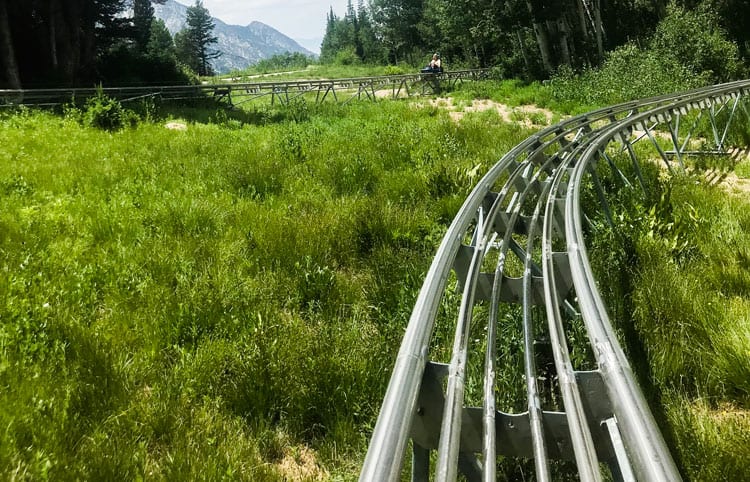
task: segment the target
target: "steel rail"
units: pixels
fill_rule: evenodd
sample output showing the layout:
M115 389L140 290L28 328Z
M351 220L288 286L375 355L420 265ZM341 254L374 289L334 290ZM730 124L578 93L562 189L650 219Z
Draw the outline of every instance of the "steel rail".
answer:
M207 98L226 101L230 105L236 105L269 95L273 103L277 100L283 104L288 103L289 96L296 97L306 94L316 94L316 103L325 100L329 92L337 99L336 92L350 94L349 100L365 96L370 100L376 100L376 91L390 89L392 98L400 97L403 91L407 96L412 94L407 85L421 85L421 93L434 93L440 90L440 85L445 83L449 85L466 80L481 80L489 75L489 69L470 69L436 73L420 73L393 75L326 79L254 82L248 83L221 83L190 85L146 86L87 88L14 89L0 89L0 107L9 107L21 105L53 106L86 99L95 96L100 92L110 97L123 101L130 101L148 97L158 97L165 100L177 100Z
M630 454L635 460L634 467L640 480L674 480L679 474L642 393L637 387L628 362L617 340L589 263L582 228L580 204L580 189L586 169L598 158L598 154L617 134L622 135L623 128L630 129L654 119L661 120L669 125L669 117L705 99L705 97L693 97L679 100L670 105L659 107L627 119L603 132L582 153L571 175L571 182L565 192L566 200L565 216L566 224L567 251L580 308L585 311L583 315L600 367L605 377L615 413L627 446L631 447ZM718 87L710 93L711 109L715 106L712 100L740 91ZM720 148L725 137L715 139ZM733 113L726 125L725 134L732 120ZM676 137L672 132L672 143L678 144ZM733 96L738 102L740 96ZM715 132L715 122L711 122Z
M602 120L634 108L636 103L623 105L619 109L605 108L586 115L577 116L545 129L516 146L495 164L473 189L448 228L441 242L421 288L406 330L370 443L360 476L360 481L398 480L416 409L417 401L429 354L429 344L441 298L461 244L461 240L486 196L491 191L497 179L525 153L543 152L537 149L547 137L550 144L570 130L589 123L589 119Z
M654 154L670 168L682 169L689 142L702 118L707 116L712 134L703 142L713 142L715 151L725 150L730 127L742 113L750 120L742 100L750 89L748 80L625 103L573 117L542 130L514 147L494 165L472 190L446 232L423 283L409 321L363 466L359 480L399 480L408 442L413 447L412 480L428 480L431 474L429 452L437 449L436 480L455 480L459 471L469 480L496 480L495 457L499 455L534 459L537 480L549 479L548 463L554 459L575 460L581 480L603 480L602 464L606 464L614 480L680 480L680 474L617 340L590 266L585 246L584 225L594 213L582 212L581 186L590 178L605 219L612 220L596 167L602 159L624 186L646 188L639 166ZM496 398L498 311L502 304L521 305L528 410L520 414L498 411ZM532 312L535 306L543 307L559 393L565 411L545 410L537 404L535 339ZM467 374L468 334L474 321L473 306L489 301L482 389L483 407L466 406L464 390ZM449 280L453 269L461 303L450 365L443 365L430 359L430 342L444 294L452 289ZM596 369L587 371L574 369L567 343L566 323L580 319L588 335ZM639 183L632 183L610 157L626 150ZM524 269L520 279L506 275L507 254L516 254ZM481 272L484 257L499 248L494 274ZM687 133L681 132L681 116L700 113ZM642 141L648 143L640 150L633 146ZM661 146L668 141L674 150L670 151ZM517 240L526 239L525 249Z

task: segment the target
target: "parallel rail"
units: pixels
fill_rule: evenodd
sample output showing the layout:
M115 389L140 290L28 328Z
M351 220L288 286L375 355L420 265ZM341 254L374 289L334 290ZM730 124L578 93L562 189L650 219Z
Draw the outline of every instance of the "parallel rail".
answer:
M301 98L322 102L329 100L345 102L355 99L365 99L374 100L380 97L396 98L406 96L438 93L441 89L468 80L478 80L488 77L488 69L475 69L444 72L437 74L429 73L332 79L286 81L165 86L83 88L34 89L24 90L0 90L0 107L24 105L51 106L68 103L72 100L81 101L96 95L100 91L108 96L125 102L149 98L158 98L164 100L179 100L208 98L224 101L234 106L261 98L270 99L271 103L287 104L294 99Z
M567 119L528 138L502 157L472 190L445 234L423 283L402 342L361 473L360 481L400 480L408 446L412 447L411 480L455 481L460 472L469 480L495 481L498 456L533 460L535 481L551 480L555 475L550 460L574 461L581 481L608 480L676 481L682 479L617 339L589 263L583 225L599 213L612 222L597 166L605 163L621 184L633 189L645 189L639 163L659 159L669 171L683 169L683 160L696 140L696 125L710 125L710 135L701 137L703 154L725 152L729 128L741 115L750 120L744 101L750 89L750 80L625 103ZM499 311L507 306L515 306L522 345L526 409L517 414L498 409L497 366L503 362L497 351ZM594 360L594 370L574 366L568 344L570 326L583 324ZM448 363L432 361L438 318L443 323L456 323ZM600 201L598 213L582 213L581 192L584 182L592 186ZM538 367L542 347L551 350L554 383ZM469 373L469 366L479 358L482 373ZM618 169L615 157L626 159L629 169ZM480 388L467 395L469 381ZM514 278L510 265L523 274ZM438 313L458 312L450 319ZM484 347L481 353L472 350L473 346ZM558 402L550 402L550 390Z

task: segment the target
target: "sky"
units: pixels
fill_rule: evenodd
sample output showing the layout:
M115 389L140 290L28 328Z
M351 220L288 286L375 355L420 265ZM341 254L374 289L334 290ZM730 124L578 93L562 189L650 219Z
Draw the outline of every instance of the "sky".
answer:
M348 0L203 0L203 5L213 17L217 18L228 24L245 26L253 21L259 21L272 27L287 36L295 40L304 47L319 54L319 47L325 32L327 13L332 9L337 16L342 17L345 13ZM194 5L195 0L176 0L187 6Z

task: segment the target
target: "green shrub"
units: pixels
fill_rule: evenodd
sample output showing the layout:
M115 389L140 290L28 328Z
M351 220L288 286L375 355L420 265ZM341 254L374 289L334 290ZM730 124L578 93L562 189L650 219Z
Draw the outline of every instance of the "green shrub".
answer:
M384 71L384 75L399 75L403 74L408 73L406 69L401 65L387 65Z
M707 77L697 76L693 71L670 56L658 51L641 49L633 43L628 43L610 52L601 67L577 73L565 68L559 70L550 82L553 96L558 102L568 102L582 106L584 110L594 106L602 106L615 104L631 100L690 89L708 83Z
M706 78L707 83L720 83L741 78L744 74L737 45L728 39L725 32L719 25L719 16L708 7L709 3L703 3L698 9L690 10L671 4L668 9L668 14L659 24L650 46L659 58L672 60L686 67L695 75Z
M361 62L360 58L357 55L353 47L348 49L342 49L336 53L334 61L336 64L343 65L347 66L360 64Z
M106 95L100 87L95 95L87 99L82 108L77 107L74 100L70 103L63 106L63 111L66 118L74 119L84 126L109 131L115 131L127 126L135 126L140 120L138 114L131 110L125 109L119 101Z
M746 160L742 160L739 164L735 166L735 172L737 176L743 179L750 179L750 161Z
M704 398L690 399L675 391L668 391L664 399L668 409L667 414L668 420L674 431L675 452L686 479L698 481L725 480L747 480L747 461L750 457L750 417L746 407L739 407L730 403L714 403Z
M555 100L579 105L578 112L589 110L587 106L603 106L663 94L682 91L701 86L741 78L744 74L737 46L726 38L724 31L718 25L718 19L714 13L704 8L690 11L671 5L666 18L658 25L655 35L646 48L641 48L632 41L608 53L604 62L598 68L575 72L569 68L562 67L552 78L550 84Z

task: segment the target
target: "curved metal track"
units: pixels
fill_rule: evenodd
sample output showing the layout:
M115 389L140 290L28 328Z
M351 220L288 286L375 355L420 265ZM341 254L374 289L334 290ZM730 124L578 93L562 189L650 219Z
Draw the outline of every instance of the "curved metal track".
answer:
M709 136L701 138L703 154L724 153L729 127L741 115L750 120L744 102L750 80L621 104L567 119L528 138L502 157L472 190L444 236L425 279L409 321L360 476L361 481L400 480L406 449L412 445L412 480L454 481L460 472L469 480L495 481L497 456L534 459L534 480L552 480L551 459L574 461L581 481L609 480L673 481L682 479L617 339L591 269L585 244L584 223L597 213L582 213L581 190L585 182L598 194L600 214L612 221L597 166L605 163L621 184L645 189L638 163L660 158L668 170L681 169L699 124L709 125ZM524 364L525 410L515 414L498 410L498 365L504 361L497 351L499 311L509 306L517 316ZM573 324L585 327L594 369L576 368L569 350L570 329ZM440 323L455 324L452 348L443 347L447 364L431 360L439 342L434 334L440 313L458 313L453 317L441 315ZM613 160L617 157L626 159L635 179L631 182ZM553 360L540 370L545 352ZM469 381L474 391L467 395Z
M323 102L327 100L346 102L355 99L364 99L374 100L379 97L397 97L438 93L442 87L451 86L466 80L478 80L487 77L489 72L486 68L445 72L438 74L417 73L413 74L334 79L241 83L204 84L198 85L125 87L101 88L102 93L125 102L147 98L159 98L165 100L177 100L211 98L224 101L231 105L236 105L262 98L269 99L271 103L288 104L291 100L299 98ZM23 105L53 106L69 102L73 99L80 101L96 95L99 90L95 88L64 88L60 89L0 90L0 107Z

